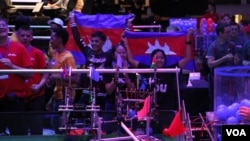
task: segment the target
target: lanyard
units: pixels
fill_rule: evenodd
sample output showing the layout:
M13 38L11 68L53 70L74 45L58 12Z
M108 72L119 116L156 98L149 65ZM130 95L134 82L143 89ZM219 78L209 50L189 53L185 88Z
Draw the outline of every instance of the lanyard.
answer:
M28 52L30 53L32 46L30 44L27 48Z

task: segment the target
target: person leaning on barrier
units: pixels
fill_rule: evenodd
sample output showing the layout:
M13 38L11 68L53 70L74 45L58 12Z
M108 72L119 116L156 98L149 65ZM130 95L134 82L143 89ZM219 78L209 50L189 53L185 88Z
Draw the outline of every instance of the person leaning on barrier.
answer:
M124 114L125 105L119 105L123 102L118 100L121 100L121 98L129 98L127 97L126 96L126 90L132 91L136 90L136 78L135 74L129 73L122 73L116 72L113 74L104 74L103 76L103 80L105 84L105 88L107 92L107 95L105 99L105 111L116 111L116 116L115 113L109 112L103 114L103 119L104 121L108 121L118 119L116 120L121 120L126 117L122 117L127 114L125 112ZM111 68L118 69L126 69L131 68L131 67L127 60L127 51L126 47L122 44L117 44L117 45L113 47L113 52L112 50L114 57L113 67ZM111 123L104 123L103 128L105 133L107 134L111 134L111 133L120 129L117 124ZM120 94L121 97L116 97ZM120 91L117 91L117 87L118 89ZM119 64L116 63L121 63Z
M75 16L73 12L70 13L69 20L74 40L76 42L77 46L81 51L84 55L86 59L86 67L90 67L90 65L94 65L92 66L97 69L111 68L113 59L112 50L108 49L105 53L102 48L107 38L105 34L104 33L100 31L96 31L92 33L91 38L91 47L87 46L83 39L82 39L78 30L77 24L75 20ZM102 95L106 93L105 87L102 80L102 76L100 76L100 81L93 81L89 78L86 74L81 74L80 86L84 88L96 88L97 98L97 104L100 105L101 109L104 109L104 97L99 95L98 93L102 94ZM79 101L84 101L85 104L88 104L88 99L89 99L87 95L82 95L82 96ZM92 81L92 85L91 85L90 81Z
M63 68L70 69L70 66L72 69L76 69L76 65L75 60L73 56L70 51L67 50L65 46L68 40L69 36L67 31L63 28L58 28L54 30L53 30L51 34L50 42L52 47L55 51L51 62L51 68L54 69L59 69ZM55 87L53 96L53 109L54 111L58 111L59 105L65 105L65 103L64 103L66 100L64 96L66 95L66 90L67 86L69 88L67 92L67 94L69 94L70 103L67 104L71 104L74 100L75 95L75 91L70 88L75 88L79 78L78 74L74 73L71 74L71 77L65 77L60 73L51 73L49 77L48 82L55 82ZM60 117L59 115L55 115L52 119L52 125L54 129L56 134L60 134L61 132L59 129L60 126L62 126L62 122ZM70 86L69 79L71 79L71 84Z
M48 111L54 109L52 108L53 102L53 97L54 96L49 96L54 94L52 94L54 90L54 84L50 83L49 85L46 85L45 89L45 93L47 93L48 97L51 97L49 98L50 99L46 98L47 102L45 109L48 110ZM47 23L50 27L50 33L54 32L52 31L59 28L63 28L64 24L63 20L59 18L55 17L55 18L48 20ZM48 67L50 70L51 66L50 66L53 56L54 53L55 55L56 50L52 48L50 41L49 43L48 50L46 54L47 62Z
M26 81L25 80L31 77L33 73L1 73L0 78L0 112L24 112L25 108L24 98L26 97L25 85ZM8 37L9 28L6 19L0 17L0 70L7 69L20 70L25 69L32 68L32 63L30 59L29 54L26 48L20 43L11 41ZM6 128L7 126L11 135L28 135L24 125L25 121L25 115L18 113L16 114L12 114L4 115L0 115L0 135L6 135Z
M26 80L26 94L27 94L25 98L26 110L32 112L44 111L45 96L44 98L44 87L48 77L48 74L44 73L35 73L32 77ZM33 69L46 69L47 65L46 64L46 60L43 52L37 48L31 45L32 39L33 39L32 30L29 26L21 26L17 32L17 35L20 42L21 43L25 46L31 58L33 66ZM30 115L26 116L27 122L27 132L29 131L30 135L43 135L43 115L41 114L33 114L31 113Z
M146 74L141 73L142 76L150 80L150 79L154 81L153 87L157 87L156 94L156 98L157 100L155 104L157 110L169 110L174 111L178 110L178 100L176 88L177 88L176 83L176 74L174 73L157 73L155 77L155 74ZM183 69L187 63L188 63L191 58L192 53L191 51L191 47L193 43L191 39L192 39L193 34L193 30L189 30L186 37L186 53L184 57L175 64L168 66L165 65L167 60L166 59L166 55L164 51L160 49L156 49L152 51L151 56L151 63L154 58L155 68L174 68L179 67L177 68ZM150 66L137 61L137 60L133 59L127 42L125 37L124 43L127 48L128 52L128 61L133 67L138 68L150 68ZM157 128L154 129L155 133L161 133L164 126L168 126L167 125L165 125L170 123L172 119L170 119L166 117L163 123L161 122L154 124L151 125ZM148 89L153 91L151 86L149 84L147 88ZM155 79L156 76L156 81Z

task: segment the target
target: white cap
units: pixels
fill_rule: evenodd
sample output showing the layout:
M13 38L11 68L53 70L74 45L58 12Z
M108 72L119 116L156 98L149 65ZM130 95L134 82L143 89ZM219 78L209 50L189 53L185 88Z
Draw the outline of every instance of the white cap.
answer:
M60 25L62 28L64 25L63 21L59 18L52 18L54 19L50 20L47 22L49 25L53 23Z

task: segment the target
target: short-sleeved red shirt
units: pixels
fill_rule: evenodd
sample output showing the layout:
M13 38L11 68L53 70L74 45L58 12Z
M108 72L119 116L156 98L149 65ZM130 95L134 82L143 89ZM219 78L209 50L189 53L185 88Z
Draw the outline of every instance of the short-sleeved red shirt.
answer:
M29 48L28 46L28 51L31 58L30 58L32 62L33 66L31 67L34 69L45 69L46 67L46 61L45 56L43 52L37 48L32 46L30 46ZM34 94L33 93L31 89L31 86L34 84L39 84L43 76L43 73L34 73L32 77L26 82L26 87L27 95L26 95L28 99L32 99L36 97L40 96L44 94L44 89L41 89L38 93Z
M17 42L9 41L9 43L5 46L0 46L0 50L1 56L2 58L6 58L10 59L11 63L20 67L27 68L32 67L32 63L30 59L29 54L26 48L21 44ZM25 97L25 79L19 75L18 74L10 73L8 74L0 74L0 99L2 99L4 98L6 94L13 92L14 93L19 97ZM0 63L0 69L11 69L7 67Z

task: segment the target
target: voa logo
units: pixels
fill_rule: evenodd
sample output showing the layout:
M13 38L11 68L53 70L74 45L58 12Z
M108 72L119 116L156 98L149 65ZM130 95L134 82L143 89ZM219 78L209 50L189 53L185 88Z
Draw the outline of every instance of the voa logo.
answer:
M226 129L227 136L246 136L246 133L244 129Z

